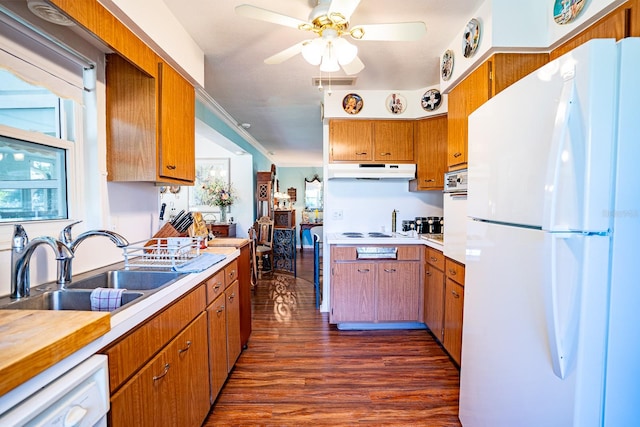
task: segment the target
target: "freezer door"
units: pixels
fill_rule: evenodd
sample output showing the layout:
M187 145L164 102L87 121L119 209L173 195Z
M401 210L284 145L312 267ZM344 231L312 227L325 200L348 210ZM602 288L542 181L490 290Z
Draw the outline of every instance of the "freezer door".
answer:
M523 426L539 427L600 426L602 414L607 305L607 260L609 236L586 236L579 233L548 233L538 230L474 221L467 223L468 233L460 397L460 418L464 427L485 426L500 427Z
M602 212L609 209L616 92L616 48L614 40L601 39L591 41L525 77L494 97L469 116L468 175L469 200L468 211L470 216L503 223L520 224L556 231L577 230L601 231L608 229L608 222Z

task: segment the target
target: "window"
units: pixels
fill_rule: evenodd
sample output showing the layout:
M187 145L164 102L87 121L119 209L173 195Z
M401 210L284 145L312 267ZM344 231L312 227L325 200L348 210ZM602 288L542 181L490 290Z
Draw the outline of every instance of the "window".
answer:
M66 156L66 150L0 136L0 222L7 222L49 219L67 219Z
M82 143L83 104L85 93L83 79L89 65L80 63L75 57L57 48L47 39L11 18L11 14L0 6L0 23L5 31L0 34L0 223L69 219L71 200L75 199L71 179L74 175L76 144Z

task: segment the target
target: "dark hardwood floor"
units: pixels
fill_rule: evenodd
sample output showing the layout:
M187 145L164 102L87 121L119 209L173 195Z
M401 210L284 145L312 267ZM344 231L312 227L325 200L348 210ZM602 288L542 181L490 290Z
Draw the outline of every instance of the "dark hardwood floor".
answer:
M297 278L282 273L259 282L253 297L253 331L247 347L242 354L203 426L285 426L318 425L347 426L359 424L409 426L460 426L457 415L458 407L459 372L444 351L426 330L392 331L340 331L328 323L328 315L315 310L313 280L313 255L306 251L304 257L298 256Z

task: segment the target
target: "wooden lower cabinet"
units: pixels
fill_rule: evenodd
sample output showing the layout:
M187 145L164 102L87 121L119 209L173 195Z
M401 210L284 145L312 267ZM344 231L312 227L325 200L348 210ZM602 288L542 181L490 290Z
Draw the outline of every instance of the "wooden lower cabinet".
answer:
M208 369L207 317L202 313L118 391L111 397L110 426L119 426L200 426L208 414L210 407L208 378L201 373Z
M464 304L464 287L448 278L446 279L445 299L444 322L444 338L443 345L453 359L459 364L461 359L462 339L463 310Z
M441 252L428 248L427 251L427 263L425 273L424 312L425 323L437 339L442 343L444 338L444 315L445 305L444 301L445 283L445 278L443 270L444 257ZM440 260L441 264L438 269L437 260ZM429 261L432 259L436 261Z
M207 308L208 331L209 337L209 353L210 383L211 387L210 398L210 402L212 405L225 382L228 374L227 349L227 315L226 296L223 292Z
M420 306L420 290L419 263L403 263L385 262L377 265L377 283L378 287L377 308L377 320L381 322L388 321L404 321L411 322L419 320Z
M375 310L375 269L376 267L374 263L335 263L332 267L331 289L332 295L331 322L335 323L355 321L362 322L371 322L375 320L376 313Z
M240 328L240 310L239 283L236 279L225 291L226 305L227 337L227 369L230 373L242 350Z

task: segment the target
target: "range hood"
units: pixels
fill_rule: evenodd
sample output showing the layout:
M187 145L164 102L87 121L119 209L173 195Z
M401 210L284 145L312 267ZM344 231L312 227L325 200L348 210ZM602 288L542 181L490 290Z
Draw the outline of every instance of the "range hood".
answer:
M415 178L416 168L416 164L348 164L328 163L328 179L405 179L409 180Z

